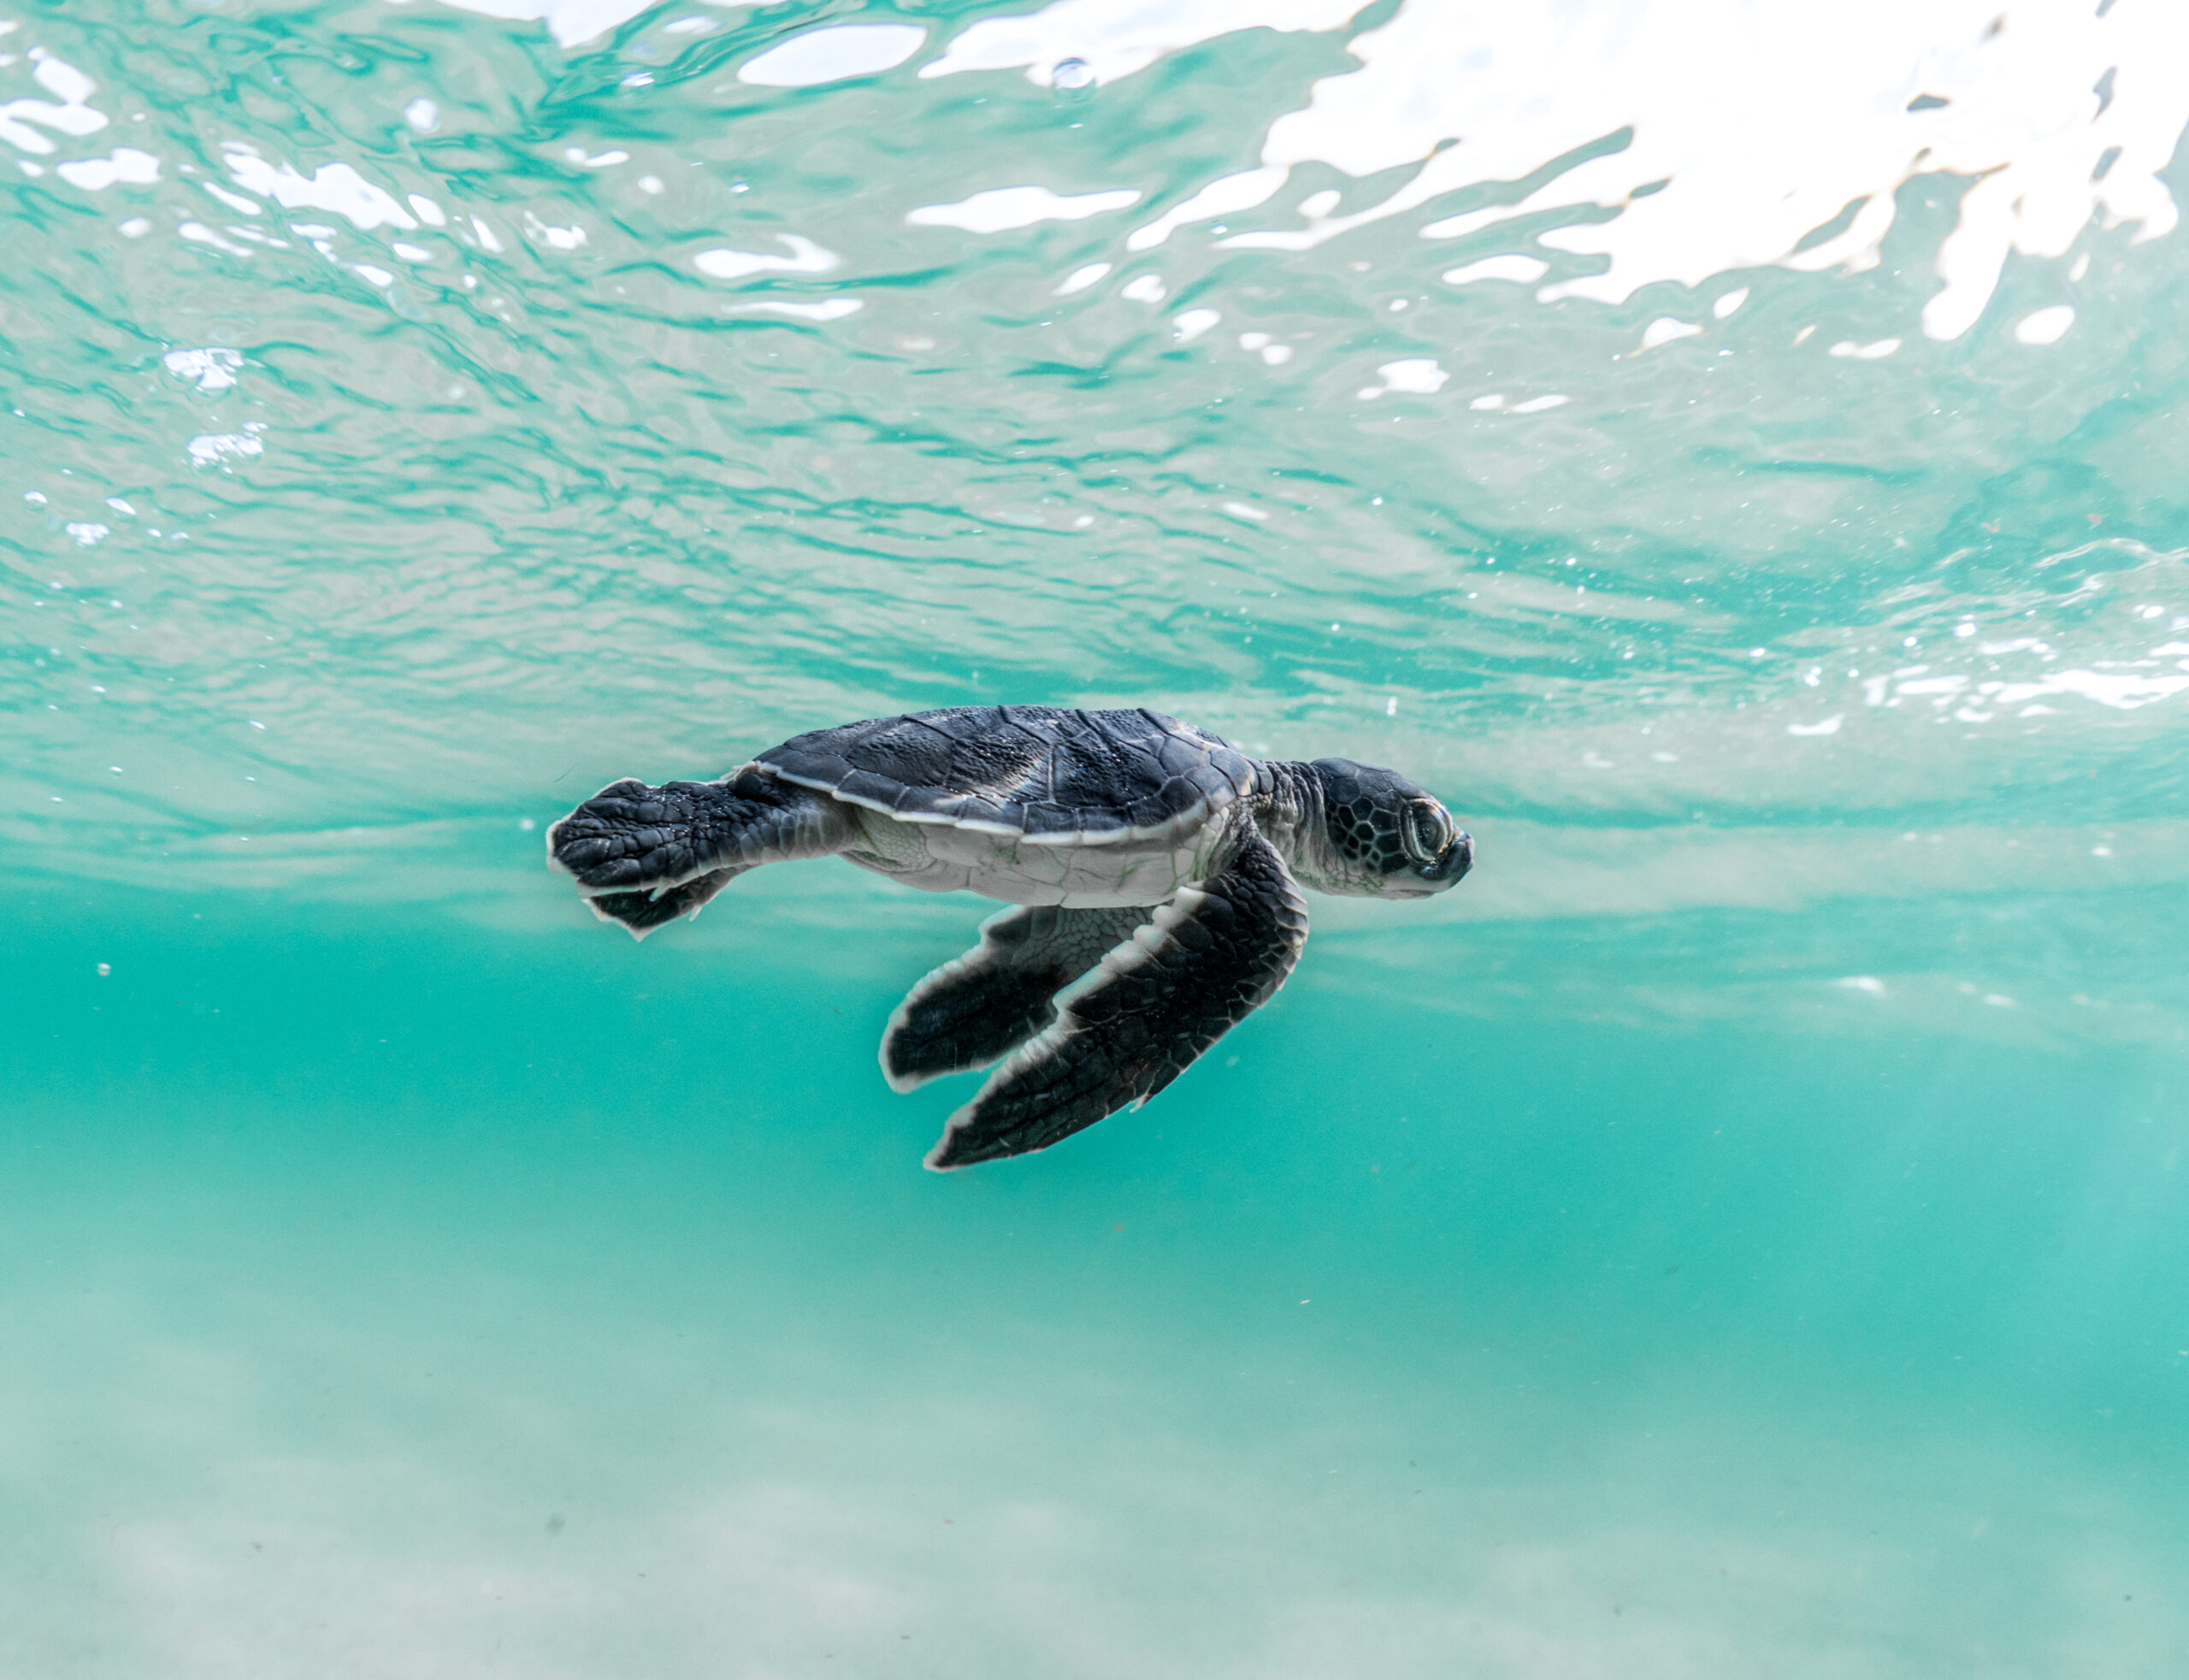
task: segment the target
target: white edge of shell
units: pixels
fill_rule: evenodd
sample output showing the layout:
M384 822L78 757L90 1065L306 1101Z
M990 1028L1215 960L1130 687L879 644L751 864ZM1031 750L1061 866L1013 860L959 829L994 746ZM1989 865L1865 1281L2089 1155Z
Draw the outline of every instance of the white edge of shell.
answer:
M1226 808L1241 797L1238 788L1227 782L1218 794L1208 794L1162 824L1089 832L1083 829L1029 836L1021 828L989 821L961 819L935 812L905 812L868 797L846 793L824 781L793 775L770 763L758 762L749 767L790 784L827 794L836 800L872 811L901 822L953 827L965 832L986 834L1014 840L1030 846L1101 846L1158 839L1189 829L1217 811Z

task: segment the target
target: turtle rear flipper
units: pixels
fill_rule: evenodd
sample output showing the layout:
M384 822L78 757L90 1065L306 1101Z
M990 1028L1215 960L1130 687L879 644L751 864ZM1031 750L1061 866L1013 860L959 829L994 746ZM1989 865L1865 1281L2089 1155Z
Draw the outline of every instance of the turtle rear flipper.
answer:
M1186 887L1101 960L1096 978L1063 1005L1054 1023L1014 1052L971 1103L953 1114L926 1164L938 1171L1041 1149L1159 1093L1228 1030L1275 992L1295 965L1307 934L1307 907L1281 857L1250 823L1240 824L1224 864L1206 880Z
M655 787L629 778L612 783L548 828L547 848L550 866L573 877L602 919L617 922L639 936L680 915L693 913L737 875L762 864L831 854L850 843L855 827L844 808L830 799L746 766L717 782L671 782Z
M972 950L932 971L913 987L891 1017L880 1050L881 1064L893 1089L906 1092L931 1079L991 1064L1049 1024L1054 994L1088 970L1151 913L1143 908L1071 909L1046 906L1012 906L982 923L980 941Z
M635 939L643 940L649 933L678 917L696 915L699 909L743 870L724 869L701 875L676 886L651 892L642 890L600 893L587 898L587 904L599 918L624 926Z

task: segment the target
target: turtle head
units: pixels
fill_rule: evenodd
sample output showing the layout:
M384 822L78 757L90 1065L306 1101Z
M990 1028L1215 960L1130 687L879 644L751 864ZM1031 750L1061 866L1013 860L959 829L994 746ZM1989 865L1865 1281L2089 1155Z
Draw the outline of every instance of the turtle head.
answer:
M1338 758L1316 759L1307 767L1321 786L1324 864L1312 884L1329 893L1410 897L1431 895L1454 885L1472 867L1474 849L1470 836L1459 829L1443 804L1417 785L1393 771Z

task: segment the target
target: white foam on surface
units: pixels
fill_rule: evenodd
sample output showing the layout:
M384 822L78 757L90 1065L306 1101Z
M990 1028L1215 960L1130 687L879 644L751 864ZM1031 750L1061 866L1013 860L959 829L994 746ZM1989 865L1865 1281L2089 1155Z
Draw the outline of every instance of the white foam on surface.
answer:
M1071 273L1054 288L1052 295L1061 297L1073 295L1094 285L1112 272L1113 265L1105 262L1098 262L1082 266Z
M44 49L33 48L32 74L38 85L61 100L59 104L37 98L17 98L0 103L0 140L23 152L45 156L56 150L56 144L42 129L80 139L107 127L109 117L87 102L97 85L89 76ZM35 167L25 163L26 170L36 174Z
M2059 304L2038 309L2024 316L2015 324L2014 334L2017 340L2024 345L2047 345L2058 342L2072 326L2075 318L2075 310L2071 305Z
M1142 196L1137 189L1123 189L1063 196L1045 186L1035 185L986 190L958 202L921 206L908 212L905 219L912 225L952 227L980 233L1010 231L1047 221L1072 221L1130 207Z
M740 310L777 314L794 318L824 323L845 318L858 312L864 307L863 302L856 298L838 297L811 303L771 299L741 304L737 306Z
M509 21L544 22L558 46L568 48L586 45L649 10L658 0L440 0L442 3L481 15Z
M362 232L388 225L408 232L416 229L418 222L389 192L365 180L354 167L342 162L322 164L307 178L289 162L273 163L244 144L232 141L224 148L223 160L235 182L245 191L277 202L286 209L311 208L339 214Z
M1435 358L1411 357L1384 363L1377 368L1380 382L1373 386L1362 388L1358 394L1362 400L1370 400L1389 392L1430 394L1438 392L1449 380L1449 373L1439 367Z
M1671 317L1661 317L1650 322L1643 333L1640 348L1645 351L1682 339L1700 335L1703 330L1701 326Z
M62 162L56 166L55 174L71 185L87 191L101 191L116 185L150 186L159 180L159 160L154 156L136 148L115 147L109 156Z
M1446 271L1441 277L1449 284L1462 286L1484 280L1498 280L1528 285L1540 280L1548 270L1548 264L1539 258L1517 254L1508 254L1486 258Z
M263 444L256 435L245 433L203 434L191 438L186 449L194 465L212 465L226 459L250 458L263 454Z
M163 367L172 374L194 382L201 391L211 392L232 386L238 383L234 370L242 366L242 353L231 348L217 347L179 349L164 353L162 359Z
M917 52L925 38L925 30L917 26L901 24L849 24L815 30L793 37L747 62L738 70L738 80L748 85L774 87L807 87L883 72L906 62Z
M923 67L919 74L928 78L972 71L1021 68L1039 85L1050 85L1058 65L1073 60L1084 66L1096 83L1112 82L1143 69L1166 55L1240 30L1319 31L1340 28L1363 8L1365 0L1059 0L1035 13L980 20L957 34L942 56Z
M777 235L789 254L785 256L719 248L699 251L692 260L698 271L715 279L735 280L764 273L811 274L829 272L840 265L841 258L811 240L797 234Z
M2189 10L2151 5L2016 9L1997 32L1996 0L1862 0L1829 12L1741 0L1590 0L1555 9L1415 2L1348 44L1361 68L1316 83L1310 101L1269 126L1258 167L1217 177L1134 235L1135 249L1159 244L1178 227L1266 204L1300 166L1327 164L1358 179L1409 168L1405 184L1354 214L1232 233L1224 243L1245 249L1305 250L1479 183L1517 181L1591 145L1608 149L1561 172L1521 199L1432 220L1422 231L1434 239L1470 237L1502 222L1563 210L1613 217L1549 227L1535 243L1603 263L1552 283L1543 295L1620 302L1656 281L1699 286L1714 274L1762 266L1857 271L1871 266L1897 214L1894 192L1922 174L1956 176L1960 217L1936 259L1941 286L1922 311L1921 331L1937 339L1960 338L1984 312L2008 252L2064 256L2093 215L2144 240L2171 232L2179 214L2162 172L2189 116L2189 84L2172 70L2189 57ZM1037 14L975 24L922 74L1025 66L1038 81L1059 58L1084 57L1110 80L1183 45L1256 21L1274 27L1336 29L1351 9L1294 4L1258 21L1230 4L1149 9L1111 0L1065 0ZM1510 269L1483 269L1460 280L1507 277ZM2112 71L2109 102L2092 90ZM1845 225L1803 245L1845 214Z

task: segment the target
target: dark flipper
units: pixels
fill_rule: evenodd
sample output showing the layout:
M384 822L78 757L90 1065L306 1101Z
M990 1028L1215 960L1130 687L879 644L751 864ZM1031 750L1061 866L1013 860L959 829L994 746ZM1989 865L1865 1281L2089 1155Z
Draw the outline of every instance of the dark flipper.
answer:
M850 842L856 829L853 813L825 795L783 782L750 766L716 782L673 782L653 787L631 778L612 783L547 830L550 866L572 876L602 919L618 922L639 938L679 915L693 913L738 875L761 864L834 853Z
M599 918L620 923L639 938L680 917L696 914L702 906L741 871L729 869L703 875L674 887L654 891L640 890L601 893L588 897L587 903Z
M1307 934L1306 905L1279 856L1250 824L1241 822L1228 856L1207 880L1185 887L1130 939L1106 954L1092 984L1064 1004L1055 1023L1019 1049L992 1075L975 1100L953 1115L926 1164L938 1171L1040 1149L1160 1091L1230 1028L1274 993L1295 964Z
M993 1063L1051 1023L1053 994L1086 972L1151 913L1146 909L1069 909L1050 906L1020 906L1006 910L982 924L980 941L971 951L932 971L916 985L893 1014L881 1045L881 1064L893 1088L906 1092L928 1080Z

